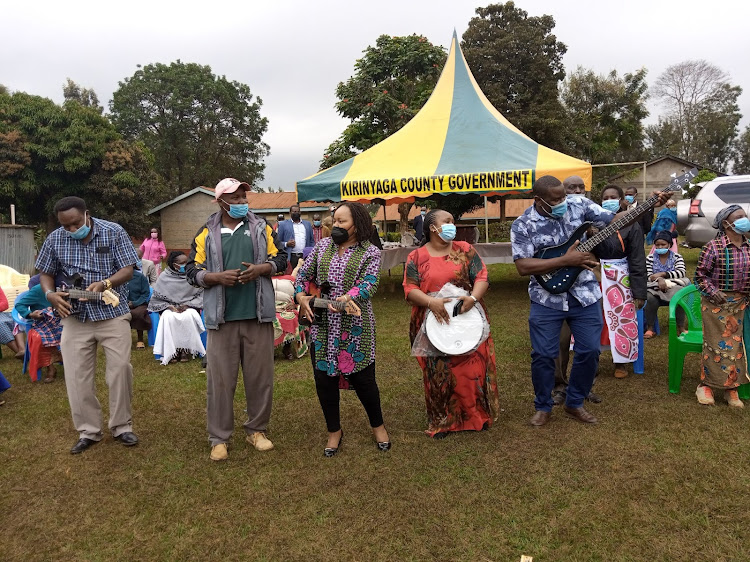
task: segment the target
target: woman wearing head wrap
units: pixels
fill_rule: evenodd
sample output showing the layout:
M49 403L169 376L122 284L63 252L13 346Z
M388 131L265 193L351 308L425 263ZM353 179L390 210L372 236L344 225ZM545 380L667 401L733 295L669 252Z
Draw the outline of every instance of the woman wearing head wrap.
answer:
M702 295L703 343L701 381L696 391L696 395L700 404L714 404L714 390L723 390L725 399L731 407L745 407L737 394L737 386L750 382L743 340L743 330L750 291L750 245L746 238L750 232L750 220L740 205L731 205L718 212L713 226L719 230L716 237L704 246L699 257L695 275L695 282Z
M153 294L148 305L148 312L158 312L160 316L154 346L154 354L162 356L162 365L179 360L185 362L189 360L191 354L205 355L205 349L199 335L205 330L199 311L203 306L203 289L189 284L186 278L185 267L189 258L182 252L171 252L167 259L167 266L153 287Z
M656 323L658 308L662 306L668 306L672 297L691 282L686 276L686 270L684 260L680 254L671 249L675 235L669 231L659 231L654 234L653 238L654 242L653 252L646 257L646 265L648 280L648 295L645 310L645 318L646 330L643 335L645 339L653 338L655 334L654 328ZM685 312L681 307L677 307L676 317L679 332L685 331Z

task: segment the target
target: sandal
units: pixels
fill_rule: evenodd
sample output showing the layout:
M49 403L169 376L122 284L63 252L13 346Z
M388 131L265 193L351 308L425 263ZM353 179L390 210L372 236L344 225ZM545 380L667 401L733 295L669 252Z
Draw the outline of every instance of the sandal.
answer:
M644 339L650 339L654 337L655 337L656 333L652 330L646 330L648 331L644 332Z
M145 345L144 342L138 341L136 344L136 349L145 349Z

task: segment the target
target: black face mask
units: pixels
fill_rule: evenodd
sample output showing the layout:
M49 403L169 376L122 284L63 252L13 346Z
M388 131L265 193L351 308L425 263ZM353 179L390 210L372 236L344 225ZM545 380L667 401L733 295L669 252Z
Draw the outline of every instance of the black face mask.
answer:
M334 243L338 245L345 243L349 238L349 231L341 227L334 227L331 233L331 237Z
M298 222L301 218L301 213L291 213L291 217L294 222Z

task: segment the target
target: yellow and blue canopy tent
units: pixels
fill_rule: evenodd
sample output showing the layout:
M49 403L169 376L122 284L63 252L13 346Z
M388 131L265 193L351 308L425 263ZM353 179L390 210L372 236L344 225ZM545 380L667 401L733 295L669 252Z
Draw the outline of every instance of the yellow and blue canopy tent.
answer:
M298 201L370 201L381 198L388 204L404 202L439 194L472 193L484 196L507 195L529 191L537 177L550 174L562 180L571 175L580 175L590 190L592 171L590 164L545 147L535 142L511 124L487 99L476 82L466 62L454 31L447 62L431 96L418 113L401 129L376 145L346 161L296 183Z

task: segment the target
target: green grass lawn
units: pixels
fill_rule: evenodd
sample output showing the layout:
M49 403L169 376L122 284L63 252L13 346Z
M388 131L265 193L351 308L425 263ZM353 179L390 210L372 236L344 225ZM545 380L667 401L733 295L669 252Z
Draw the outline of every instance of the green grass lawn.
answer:
M342 399L342 422L346 435L341 454L330 460L322 456L326 433L307 359L288 362L277 355L274 408L269 432L276 450L259 454L244 442L241 424L244 419L241 380L235 405L237 431L228 463L211 463L205 428L205 378L198 361L162 367L146 352L132 352L135 377L133 405L135 429L142 442L137 448L122 448L109 437L81 456L68 453L75 440L63 380L50 385L32 384L6 349L0 368L13 385L0 412L0 560L519 560L524 553L536 561L619 560L747 560L749 428L744 411L731 410L718 400L716 408L699 406L693 393L698 380L699 356L688 356L681 395L667 393L667 309L661 308L662 335L646 344L646 374L615 380L610 355L603 354L596 389L605 402L589 407L601 420L598 426L584 426L554 411L551 423L539 430L526 425L533 412L526 280L519 278L511 264L490 266L492 284L488 298L497 357L502 412L490 432L454 435L440 442L427 439L421 372L409 352L408 330L409 306L404 302L397 273L383 279L374 303L378 322L378 375L386 424L395 445L387 455L377 451L363 411L353 392ZM107 388L99 375L100 398L106 411ZM692 268L698 251L685 251Z

